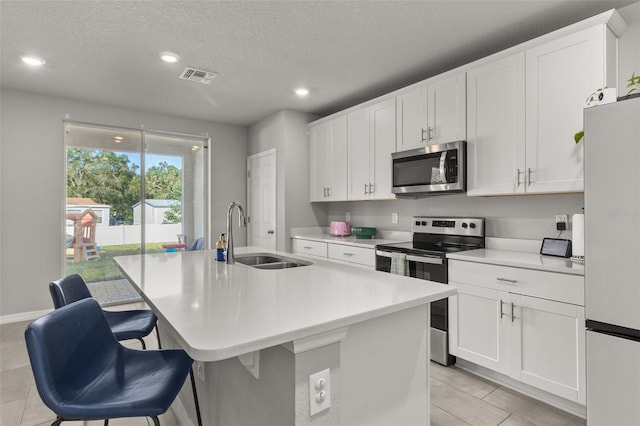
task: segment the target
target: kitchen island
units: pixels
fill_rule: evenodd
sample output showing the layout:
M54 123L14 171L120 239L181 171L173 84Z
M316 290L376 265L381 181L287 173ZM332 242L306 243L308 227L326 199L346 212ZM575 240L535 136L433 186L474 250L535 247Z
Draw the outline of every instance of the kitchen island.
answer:
M429 302L456 294L455 287L313 259L311 265L279 270L258 269L238 263L231 265L215 261L215 251L188 252L116 257L116 263L159 318L163 348L181 347L196 361L197 383L204 424L281 425L306 424L429 424L429 343L428 338ZM317 390L310 384L309 375L330 369L325 401L316 402ZM196 418L189 392L182 391L179 399L192 419ZM265 251L257 248L237 248L236 255ZM272 252L293 259L292 254ZM311 410L328 406L314 415Z

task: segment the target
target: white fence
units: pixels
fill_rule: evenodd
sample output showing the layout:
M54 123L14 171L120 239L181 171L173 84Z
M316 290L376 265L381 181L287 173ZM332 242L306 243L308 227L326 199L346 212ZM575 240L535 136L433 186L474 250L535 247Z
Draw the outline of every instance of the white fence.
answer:
M121 225L117 226L96 226L96 242L98 246L104 246L130 244L139 244L141 240L141 225ZM145 229L145 240L150 243L159 242L166 243L177 242L177 234L182 232L182 224L148 224ZM73 226L67 228L67 235L73 235Z

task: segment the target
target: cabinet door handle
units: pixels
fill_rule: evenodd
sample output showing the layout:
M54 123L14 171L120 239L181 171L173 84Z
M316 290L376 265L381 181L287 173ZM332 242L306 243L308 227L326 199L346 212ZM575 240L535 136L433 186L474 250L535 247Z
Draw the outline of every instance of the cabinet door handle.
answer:
M515 305L512 301L511 306L511 322L514 322L515 318L515 312L514 314L515 309Z
M495 279L499 282L506 283L512 285L514 285L519 281L510 279L499 277L498 277Z
M268 229L267 234L271 235L274 234L274 230L269 230Z
M533 182L531 178L532 170L531 168L526 169L528 170L528 185L530 186L532 182Z
M427 130L425 128L421 128L421 142L424 143L427 141L427 134L426 136Z
M327 189L325 186L323 189L323 197L327 197Z
M503 308L504 301L501 298L500 301L500 319L502 319L504 315Z
M521 183L520 180L520 175L525 172L521 171L518 167L516 175L516 187L519 187Z
M343 255L346 256L351 257L355 255L352 253L344 252Z
M304 246L303 248L309 250L313 248L310 246Z
M364 186L364 193L366 196L369 192L369 188L368 190L369 184L365 183Z
M375 192L375 185L372 183L370 183L369 186L369 194L371 194Z
M427 140L429 141L433 139L434 137L434 128L430 126L428 126L427 131Z
M329 187L327 187L327 194L330 198L331 194L331 188Z

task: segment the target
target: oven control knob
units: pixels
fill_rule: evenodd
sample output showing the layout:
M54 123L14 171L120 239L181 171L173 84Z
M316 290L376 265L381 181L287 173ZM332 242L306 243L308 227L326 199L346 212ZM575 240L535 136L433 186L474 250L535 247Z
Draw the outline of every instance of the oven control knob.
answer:
M427 222L426 221L422 221L421 224L422 226L426 226L427 224Z
M418 226L420 226L420 221L415 221L415 225Z
M468 224L466 223L462 223L462 228L465 228L465 230L468 226Z
M476 228L476 224L474 223L470 223L469 227L470 225L470 229L471 227L472 229Z

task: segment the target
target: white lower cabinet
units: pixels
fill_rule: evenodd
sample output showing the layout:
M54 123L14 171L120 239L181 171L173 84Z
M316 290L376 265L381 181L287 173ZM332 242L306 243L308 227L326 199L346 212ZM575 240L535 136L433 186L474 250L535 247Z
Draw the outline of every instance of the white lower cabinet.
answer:
M586 401L585 382L585 320L584 307L575 305L510 293L509 298L511 327L509 327L510 355L510 376L525 383L583 405Z
M327 258L327 243L313 240L293 239L292 244L292 250L294 254L298 254L306 256L319 257L325 259Z
M583 291L583 277L554 273L460 261L449 260L449 283L458 287L458 295L449 299L450 311L450 352L462 359L503 374L511 378L580 404L585 404L585 346L584 307L575 303L583 303L579 293ZM548 300L550 289L554 286L568 287L560 297L566 301ZM541 297L535 297L536 289L532 284L531 277L539 279Z
M373 249L340 244L334 244L328 243L328 259L330 260L349 263L353 263L369 267L375 267L375 250Z
M368 268L375 269L375 248L359 247L345 244L321 242L316 240L309 240L294 238L292 242L292 250L294 254L320 258L339 263L345 263Z

